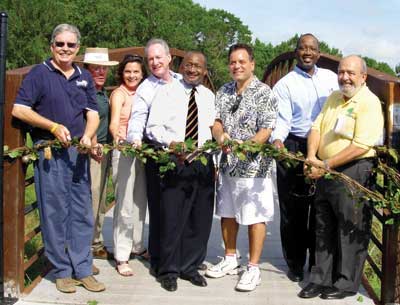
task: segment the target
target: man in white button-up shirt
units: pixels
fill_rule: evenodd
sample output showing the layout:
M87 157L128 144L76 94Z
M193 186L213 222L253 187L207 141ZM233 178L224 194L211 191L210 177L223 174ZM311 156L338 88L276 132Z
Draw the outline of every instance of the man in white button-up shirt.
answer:
M151 39L147 44L145 48L145 54L151 74L138 88L133 101L131 117L128 124L127 137L128 142L140 145L142 141L144 131L154 95L160 87L172 82L176 78L181 78L181 74L177 74L170 70L169 65L172 59L170 53L168 45L163 39ZM159 241L160 237L159 230L159 214L160 194L158 170L156 163L151 159L146 164L146 177L149 215L149 240L148 244L150 256L151 273L155 275L157 274L159 254Z
M207 285L205 278L198 273L197 268L204 260L212 222L214 195L214 170L212 158L208 157L208 163L205 167L200 161L184 162L184 155L171 156L176 164L175 169L168 171L161 179L159 214L160 218L159 227L160 240L159 257L157 264L157 275L162 287L169 291L175 291L177 287L177 277L188 280L194 285L203 287ZM212 139L211 128L215 119L214 94L201 84L204 77L207 73L206 60L203 54L198 52L188 52L183 61L183 80L174 79L158 89L153 98L145 133L149 142L157 147L165 147L174 148L177 144L185 141L189 100L193 87L198 112L198 145L200 146L207 140Z

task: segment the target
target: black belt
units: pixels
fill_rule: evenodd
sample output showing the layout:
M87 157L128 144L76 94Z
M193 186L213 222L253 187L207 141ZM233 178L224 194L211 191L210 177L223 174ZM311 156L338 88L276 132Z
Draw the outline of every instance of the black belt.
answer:
M287 139L303 143L306 143L307 142L307 138L305 138L299 137L290 133L289 133L287 137Z

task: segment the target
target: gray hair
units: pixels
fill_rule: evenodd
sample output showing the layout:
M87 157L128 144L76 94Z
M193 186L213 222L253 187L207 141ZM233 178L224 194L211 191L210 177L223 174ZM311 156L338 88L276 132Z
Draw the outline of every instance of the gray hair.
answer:
M150 47L151 46L157 44L161 45L164 49L167 55L169 55L170 54L169 47L166 41L162 39L158 38L151 38L147 43L145 49L145 57L148 57L148 50Z
M68 24L58 24L54 29L52 33L51 39L50 43L53 44L55 41L55 37L61 33L66 32L66 31L72 33L76 35L77 39L77 43L80 44L81 35L80 32L76 26Z
M366 62L361 56L357 55L350 55L343 57L341 60L349 58L355 58L359 59L359 60L361 64L361 72L367 74L367 66Z

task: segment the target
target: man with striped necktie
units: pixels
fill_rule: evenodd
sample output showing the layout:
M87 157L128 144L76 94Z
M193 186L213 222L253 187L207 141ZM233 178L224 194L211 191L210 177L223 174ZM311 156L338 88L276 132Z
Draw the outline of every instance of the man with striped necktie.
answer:
M163 288L169 291L175 291L177 287L177 278L188 280L194 285L203 287L208 285L205 278L198 273L197 268L204 261L212 222L214 195L214 169L212 158L208 158L208 162L205 166L199 161L190 161L185 154L177 154L172 157L176 165L174 169L167 172L161 179L160 228L160 257L158 267L158 278ZM211 128L215 119L214 94L201 84L207 72L206 58L201 52L188 52L183 60L183 80L175 80L159 88L153 99L146 127L146 134L149 141L156 147L168 147L173 150L190 137L199 148L206 140L212 139Z

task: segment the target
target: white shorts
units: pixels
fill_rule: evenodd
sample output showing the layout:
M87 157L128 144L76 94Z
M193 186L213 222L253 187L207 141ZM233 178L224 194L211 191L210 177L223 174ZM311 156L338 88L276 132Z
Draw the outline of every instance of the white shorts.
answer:
M273 185L273 177L265 178L245 178L231 177L225 174L220 173L219 175L217 188L216 215L226 218L235 218L237 223L244 225L248 225L271 221L274 214L274 193L276 189Z

